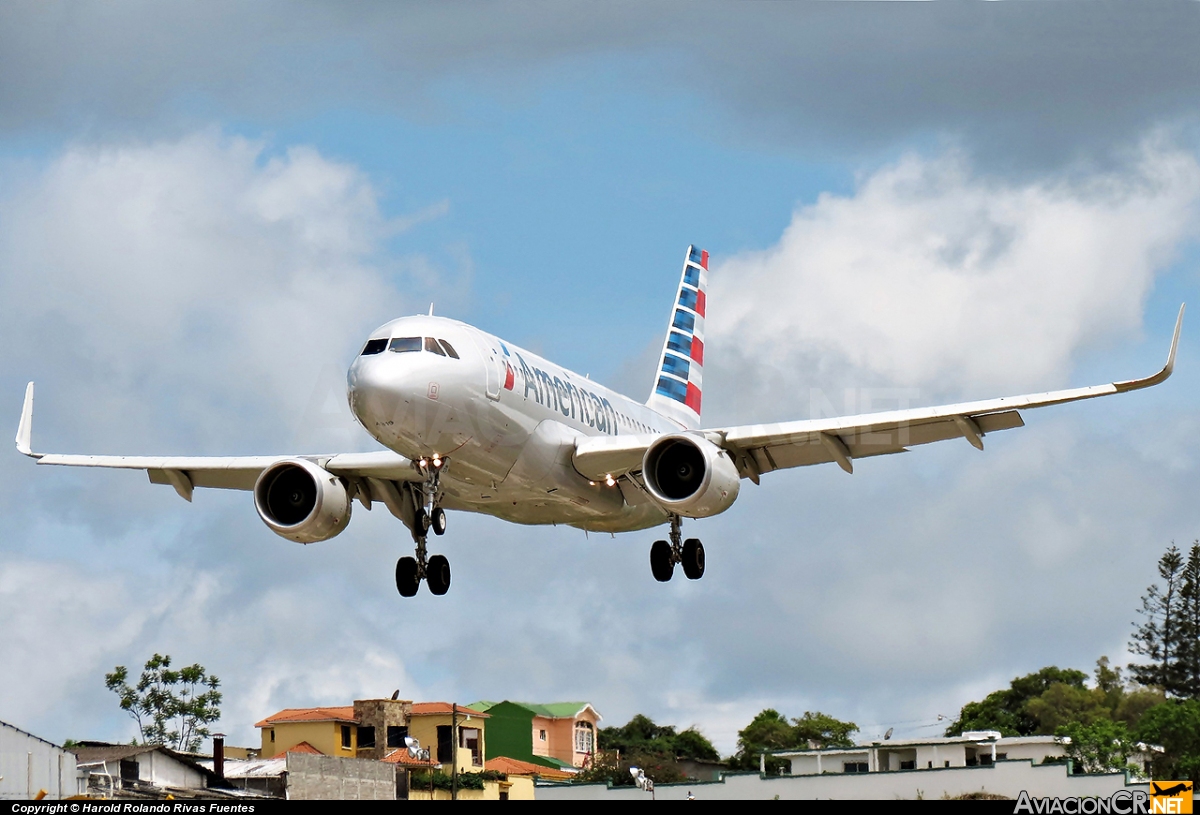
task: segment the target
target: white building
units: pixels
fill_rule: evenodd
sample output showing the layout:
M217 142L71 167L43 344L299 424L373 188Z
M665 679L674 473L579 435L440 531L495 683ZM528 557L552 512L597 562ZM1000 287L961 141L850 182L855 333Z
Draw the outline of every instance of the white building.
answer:
M856 747L774 751L772 756L791 761L791 775L817 775L829 773L863 773L987 766L1003 760L1029 759L1034 764L1041 764L1048 758L1056 759L1064 756L1064 749L1053 736L1002 737L998 731L968 731L957 737L878 741L861 743Z
M211 770L201 766L189 757L161 746L102 745L86 743L75 750L80 773L84 775L92 792L110 794L116 791L152 788L171 788L189 790L207 789L213 781L219 781Z
M63 748L4 722L0 722L0 799L33 799L42 790L46 791L48 798L57 799L74 795L82 791L77 776L75 755Z

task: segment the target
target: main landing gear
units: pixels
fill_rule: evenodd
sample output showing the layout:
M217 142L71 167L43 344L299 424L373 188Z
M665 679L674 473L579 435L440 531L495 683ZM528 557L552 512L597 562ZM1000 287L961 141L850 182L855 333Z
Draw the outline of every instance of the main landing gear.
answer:
M703 576L705 568L705 557L703 545L697 538L682 540L681 527L681 517L672 514L671 519L670 543L663 540L655 541L651 548L650 555L651 570L656 580L666 582L672 578L675 564L681 564L687 579L696 580Z
M412 534L416 545L414 557L403 557L398 560L395 574L397 589L403 597L415 596L422 580L426 582L431 593L439 596L447 593L451 582L451 572L448 560L443 554L427 556L426 539L430 529L438 536L444 535L447 527L446 512L438 505L441 499L440 476L448 461L439 457L419 460L418 465L426 479L409 491L414 507Z

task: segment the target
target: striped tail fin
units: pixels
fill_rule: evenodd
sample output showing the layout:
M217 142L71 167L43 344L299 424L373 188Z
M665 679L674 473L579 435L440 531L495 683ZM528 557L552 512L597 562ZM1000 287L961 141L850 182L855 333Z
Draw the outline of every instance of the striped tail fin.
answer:
M698 429L700 425L702 383L704 322L706 303L708 252L689 246L653 390L646 404L656 411L678 422L688 429Z

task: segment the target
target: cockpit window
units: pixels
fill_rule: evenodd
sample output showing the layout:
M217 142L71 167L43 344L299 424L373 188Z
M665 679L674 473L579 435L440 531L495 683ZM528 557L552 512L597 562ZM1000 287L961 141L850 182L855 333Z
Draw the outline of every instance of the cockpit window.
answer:
M418 337L398 337L391 340L390 349L393 352L407 352L420 351L422 346L422 338Z
M455 350L448 341L444 340L439 340L442 346L445 350L448 356L452 358L459 359L459 356Z
M370 339L366 344L361 352L361 355L372 355L380 353L387 347L388 339Z
M435 353L439 355L446 356L445 352L441 347L436 339L431 337L426 337L424 340L424 346L426 351Z

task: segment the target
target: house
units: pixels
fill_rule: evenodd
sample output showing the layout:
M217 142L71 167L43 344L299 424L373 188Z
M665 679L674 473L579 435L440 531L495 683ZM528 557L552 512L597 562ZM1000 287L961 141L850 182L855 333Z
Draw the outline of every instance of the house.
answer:
M443 702L417 702L395 699L355 700L354 705L281 710L255 724L261 731L261 758L269 758L287 753L302 744L322 755L382 760L406 746L405 738L411 736L431 751L431 759L448 767L457 761L458 771L483 771L486 752L485 722L489 719L488 714L459 705ZM457 726L457 740L452 734Z
M553 767L571 772L584 766L596 751L596 729L602 717L589 702L535 703L505 701L500 702L479 701L471 705L472 709L489 715L489 745L486 755L488 760L501 757L513 758L548 767Z
M80 773L87 778L87 791L110 795L119 791L186 790L204 790L225 786L221 779L213 770L203 766L190 757L160 745L118 745L101 742L83 742L73 750Z
M0 722L0 799L32 799L45 789L48 798L57 799L79 794L84 791L86 782L78 778L75 755L64 748L5 722Z
M989 766L1000 760L1030 759L1034 764L1044 763L1048 759L1060 759L1065 755L1062 745L1052 736L1002 737L998 731L968 731L959 736L904 740L863 742L855 747L773 751L772 756L791 761L791 775L811 775L827 773L859 773Z

